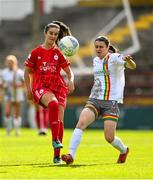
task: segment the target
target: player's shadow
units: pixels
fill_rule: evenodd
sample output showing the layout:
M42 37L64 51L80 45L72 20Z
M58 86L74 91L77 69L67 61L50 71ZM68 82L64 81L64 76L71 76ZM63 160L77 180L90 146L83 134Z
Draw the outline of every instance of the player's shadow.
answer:
M91 164L73 164L69 165L65 164L60 164L58 165L52 164L45 166L47 165L39 165L35 167L40 167L42 168L45 167L43 168L48 167L61 167L59 168L66 167L77 168L81 167L96 166L100 166L98 165L102 166L107 165L117 164L115 163L96 163L98 164L95 163Z
M47 166L51 164L49 163L28 163L30 164L26 163L28 164L6 164L2 165L1 163L0 167L11 167L24 166Z
M75 168L89 166L97 166L101 165L99 166L107 165L111 165L116 163L99 163L95 164L97 163L89 164L73 164L69 165L65 164L59 164L59 165L48 163L30 163L28 164L10 164L0 165L0 167L15 167L20 166L18 167L23 166L32 166L36 168L40 168L41 166L41 168L56 167L60 167L60 168L64 167L68 167Z

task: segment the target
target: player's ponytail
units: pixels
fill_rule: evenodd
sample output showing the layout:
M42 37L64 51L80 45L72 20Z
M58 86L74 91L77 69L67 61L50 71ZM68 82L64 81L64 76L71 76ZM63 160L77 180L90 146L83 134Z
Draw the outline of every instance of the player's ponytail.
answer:
M112 45L109 45L109 52L114 53L119 52L119 50Z
M60 21L53 21L53 23L59 25L60 27L60 32L59 33L58 40L62 39L64 36L71 36L72 35L69 27L64 23Z

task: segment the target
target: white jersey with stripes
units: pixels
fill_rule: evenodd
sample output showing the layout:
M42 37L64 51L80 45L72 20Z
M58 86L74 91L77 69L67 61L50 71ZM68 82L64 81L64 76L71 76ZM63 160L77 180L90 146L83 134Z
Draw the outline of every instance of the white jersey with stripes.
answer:
M94 80L94 84L91 91L89 98L93 98L101 100L114 100L120 102L118 103L123 103L123 97L125 82L125 74L124 76L125 64L126 63L123 59L123 55L122 55L118 53L109 53L102 59L98 58L100 57L95 57L93 60L93 66Z

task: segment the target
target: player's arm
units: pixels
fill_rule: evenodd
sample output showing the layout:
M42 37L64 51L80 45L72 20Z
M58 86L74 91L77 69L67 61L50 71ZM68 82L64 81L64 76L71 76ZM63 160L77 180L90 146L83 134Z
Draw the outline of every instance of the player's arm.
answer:
M133 60L133 58L129 55L125 56L124 56L123 60L124 58L124 62L125 60L126 62L125 66L130 69L135 69L136 68L136 64Z
M63 69L66 74L68 81L68 89L71 94L73 92L75 88L74 87L74 75L70 67L71 66L68 66L64 68Z
M27 96L28 99L31 100L32 100L32 96L31 85L31 79L33 76L32 69L31 68L26 66L25 68L24 75L25 85Z

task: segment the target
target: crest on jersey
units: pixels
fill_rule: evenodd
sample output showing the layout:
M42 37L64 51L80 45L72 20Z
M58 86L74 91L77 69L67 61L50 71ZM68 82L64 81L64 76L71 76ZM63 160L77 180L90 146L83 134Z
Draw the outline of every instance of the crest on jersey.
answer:
M54 55L54 60L56 60L56 62L59 58L57 54Z
M45 91L43 89L40 89L39 93L41 94Z

